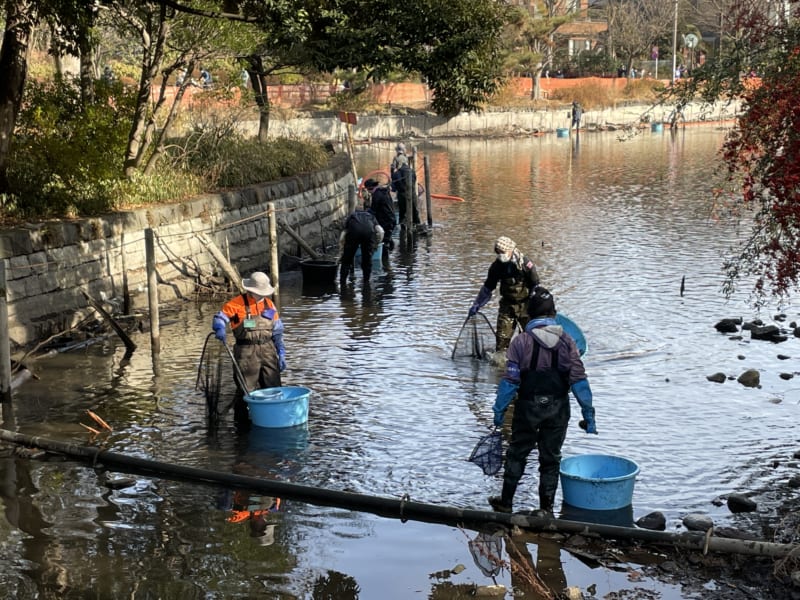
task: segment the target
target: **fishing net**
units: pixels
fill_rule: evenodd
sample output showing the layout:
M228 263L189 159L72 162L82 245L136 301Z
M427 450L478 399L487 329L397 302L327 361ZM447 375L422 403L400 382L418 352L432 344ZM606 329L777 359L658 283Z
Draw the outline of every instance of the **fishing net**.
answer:
M499 531L492 534L480 531L476 537L468 542L469 549L475 563L483 574L488 577L494 577L500 573L504 565L502 558L502 548L503 532Z
M216 421L221 414L220 405L220 399L223 387L223 378L230 379L229 372L225 367L229 359L221 344L217 342L212 331L206 338L198 369L196 388L203 392L206 401L207 417L212 421Z
M480 438L467 461L477 464L483 471L487 475L495 475L501 469L503 461L503 454L501 433L498 429L491 433Z
M495 332L488 320L482 313L479 312L467 318L462 326L456 341L451 355L451 359L462 358L488 359L494 350L496 343Z

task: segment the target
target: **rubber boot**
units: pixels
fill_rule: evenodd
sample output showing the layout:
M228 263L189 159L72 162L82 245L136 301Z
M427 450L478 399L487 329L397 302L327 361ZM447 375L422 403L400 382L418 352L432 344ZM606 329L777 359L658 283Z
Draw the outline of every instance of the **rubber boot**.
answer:
M496 512L511 513L514 494L517 486L507 481L504 481L501 496L493 496L488 499L489 503Z
M540 505L540 510L553 515L554 501L555 499L554 494L546 493L540 493L539 497Z

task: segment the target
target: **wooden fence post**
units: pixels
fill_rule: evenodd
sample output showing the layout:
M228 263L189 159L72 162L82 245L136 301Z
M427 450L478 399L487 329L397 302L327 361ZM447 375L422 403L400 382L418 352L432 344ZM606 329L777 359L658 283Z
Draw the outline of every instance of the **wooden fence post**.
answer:
M146 267L148 287L148 294L151 344L152 354L156 355L160 353L160 330L159 307L157 283L154 236L154 232L152 228L146 228L145 233Z
M423 158L424 170L425 190L426 204L427 222L429 229L432 228L433 223L432 214L432 208L430 174L430 163L429 156L426 154Z
M11 392L11 365L7 297L6 272L5 259L0 259L0 402L10 402L12 397Z
M272 284L275 290L273 297L273 301L276 307L280 311L280 294L279 271L279 251L277 231L277 219L275 203L271 201L268 205L268 215L269 239L270 271L272 275Z

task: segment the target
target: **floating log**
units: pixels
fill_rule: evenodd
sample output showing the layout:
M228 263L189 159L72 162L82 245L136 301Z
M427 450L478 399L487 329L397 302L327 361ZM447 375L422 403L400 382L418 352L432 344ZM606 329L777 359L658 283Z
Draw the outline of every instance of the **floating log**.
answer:
M482 526L493 524L509 527L515 526L534 531L589 535L613 539L635 540L660 545L676 546L695 550L779 558L800 552L800 545L717 537L705 532L688 532L680 533L589 523L521 514L511 514L443 506L412 501L407 495L399 499L332 490L160 462L103 450L96 447L84 446L16 433L0 428L0 440L28 447L37 448L82 460L94 467L101 464L104 468L130 473L140 473L172 479L206 483L233 488L245 489L271 496L300 501L316 505L337 507L371 513L383 517L451 525Z

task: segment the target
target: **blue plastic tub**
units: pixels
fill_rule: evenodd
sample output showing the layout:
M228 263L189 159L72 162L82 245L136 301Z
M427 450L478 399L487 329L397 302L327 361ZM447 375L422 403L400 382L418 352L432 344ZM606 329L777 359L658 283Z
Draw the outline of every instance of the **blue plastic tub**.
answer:
M631 505L632 501L635 478L639 471L638 465L629 459L608 455L579 455L562 460L560 468L560 476L564 503L579 508L590 510L615 510Z
M652 132L659 133L663 132L663 123L657 122L655 122L651 124L651 130Z
M557 137L562 138L570 137L569 136L569 129L565 128L558 128L556 129Z
M275 428L290 427L306 423L308 419L309 399L311 392L310 388L295 386L287 386L256 390L244 397L249 409L250 418L253 424L260 427Z

